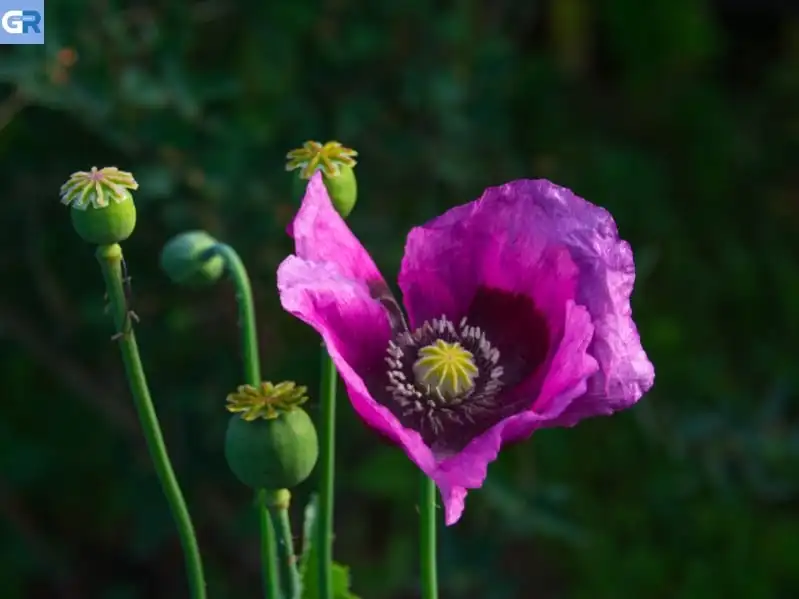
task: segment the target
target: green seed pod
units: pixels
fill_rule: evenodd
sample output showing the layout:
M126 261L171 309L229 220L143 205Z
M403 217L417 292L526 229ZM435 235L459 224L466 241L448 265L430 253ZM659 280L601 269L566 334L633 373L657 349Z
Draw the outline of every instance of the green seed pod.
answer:
M130 190L138 190L138 184L129 172L121 171L114 167L99 169L92 167L90 171L80 171L72 174L68 181L62 185L60 192L61 203L71 206L71 220L76 231L82 239L90 243L100 245L108 245L124 241L132 234L136 224L136 210Z
M228 396L228 410L234 413L229 422L225 442L225 454L229 467L240 481L251 488L272 490L294 487L308 478L318 460L318 440L316 430L308 414L299 406L307 400L304 387L298 387L292 382L284 382L276 385L266 382L257 387L241 386L235 393Z
M334 206L342 217L346 218L355 206L357 199L357 182L354 171L356 151L342 146L339 142L331 141L323 145L315 141L308 141L300 148L290 151L286 156L287 160L286 171L299 170L293 182L293 190L295 198L299 201L303 199L308 181L317 170L321 171L324 183Z
M224 259L218 255L207 257L207 251L219 242L204 231L189 231L177 235L170 239L163 248L160 257L160 264L162 269L174 283L190 286L199 286L213 284L222 277L225 267Z

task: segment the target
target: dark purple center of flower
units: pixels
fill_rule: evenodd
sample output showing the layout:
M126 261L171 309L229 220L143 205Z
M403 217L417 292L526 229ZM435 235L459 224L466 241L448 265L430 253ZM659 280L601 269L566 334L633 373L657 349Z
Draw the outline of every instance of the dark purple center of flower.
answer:
M515 398L512 389L521 382L529 378L546 359L549 349L549 333L546 321L528 296L479 287L466 314L456 324L445 315L427 322L414 331L402 328L387 347L385 389L389 392L383 402L400 420L403 425L419 432L427 445L439 453L458 452L473 439L501 420L529 406L530 397ZM447 347L456 360L452 365L439 361L440 371L457 379L457 360L468 355L470 366L462 381L469 384L430 384L431 377L420 377L420 364L430 364L431 351L441 360L448 359Z

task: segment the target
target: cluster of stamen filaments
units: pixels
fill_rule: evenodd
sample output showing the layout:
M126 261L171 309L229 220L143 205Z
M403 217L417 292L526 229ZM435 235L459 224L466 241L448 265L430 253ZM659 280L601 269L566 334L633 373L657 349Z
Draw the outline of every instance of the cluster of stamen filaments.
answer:
M389 368L387 388L403 415L423 417L435 432L447 420L458 422L465 420L473 423L480 412L494 408L492 401L502 387L503 367L498 365L500 354L491 344L479 327L469 325L465 317L456 328L452 321L443 316L428 322L413 332L401 332L388 346L386 360Z

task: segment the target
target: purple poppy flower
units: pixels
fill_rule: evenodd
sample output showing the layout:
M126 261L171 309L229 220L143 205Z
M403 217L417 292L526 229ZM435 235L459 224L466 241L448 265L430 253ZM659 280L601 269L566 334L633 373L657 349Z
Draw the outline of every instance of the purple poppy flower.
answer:
M319 331L345 384L354 409L366 423L403 448L409 458L437 484L443 498L446 524L454 524L462 514L467 489L480 488L502 445L529 437L538 428L575 425L582 418L609 414L633 405L654 383L654 369L643 350L631 313L630 300L635 274L631 248L619 235L610 213L545 180L520 180L487 189L479 200L452 209L409 234L399 277L407 318L367 252L333 208L319 173L310 180L302 205L291 227L297 250L278 267L278 285L283 308Z

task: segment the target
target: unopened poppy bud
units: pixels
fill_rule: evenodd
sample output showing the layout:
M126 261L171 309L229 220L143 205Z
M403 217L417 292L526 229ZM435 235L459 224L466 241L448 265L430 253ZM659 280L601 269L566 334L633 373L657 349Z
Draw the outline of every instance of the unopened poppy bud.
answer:
M228 426L225 443L225 454L229 467L240 481L251 488L271 490L294 487L308 478L316 463L318 456L318 440L316 430L308 414L300 406L307 401L306 388L297 386L292 382L283 382L276 385L265 381L257 388L247 385L241 386L227 398L227 410L233 413Z
M222 277L225 267L224 259L218 255L208 255L208 251L217 244L217 240L204 231L187 231L175 236L166 243L161 252L160 261L161 268L174 283L192 286L213 284Z
M359 154L354 150L343 146L339 142L331 141L324 144L314 141L306 141L301 148L295 149L287 153L286 171L298 170L293 182L294 194L299 202L303 199L309 179L318 169L323 175L323 180L336 211L344 218L348 216L354 207L357 199L357 181L354 173L355 157Z
M92 167L90 171L80 171L73 173L67 182L62 185L60 191L61 203L71 207L71 219L76 232L87 242L99 245L109 245L126 240L132 233L136 224L136 210L130 190L138 190L138 184L129 172L121 171L115 167L107 167L100 169Z

